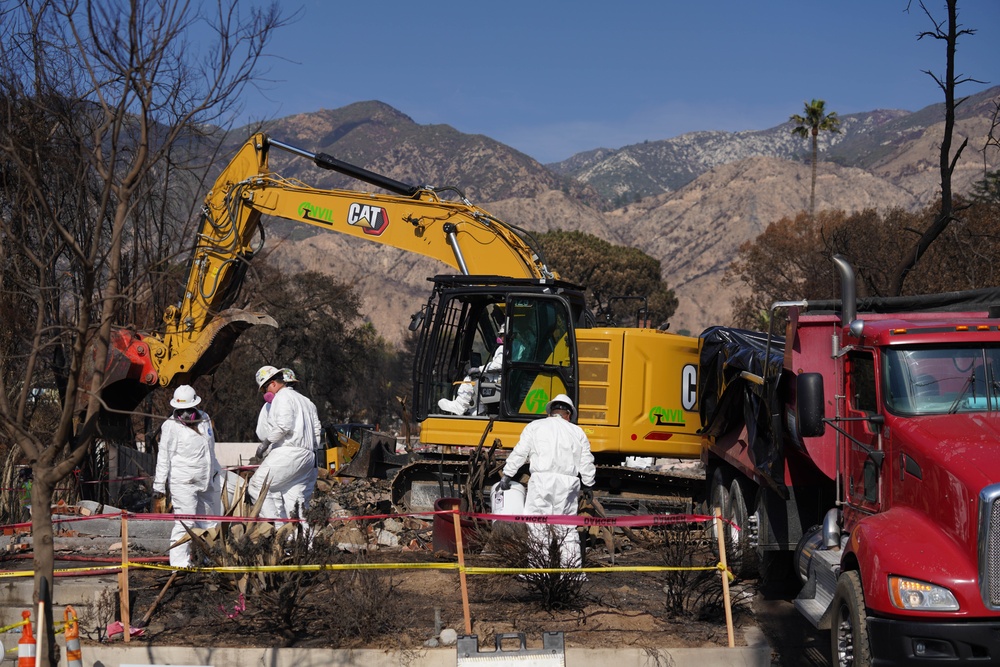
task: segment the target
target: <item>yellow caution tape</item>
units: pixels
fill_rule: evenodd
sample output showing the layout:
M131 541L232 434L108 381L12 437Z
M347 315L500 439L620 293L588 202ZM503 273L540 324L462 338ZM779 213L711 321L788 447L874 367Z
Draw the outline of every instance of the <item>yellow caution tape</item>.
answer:
M305 572L363 570L459 570L471 575L492 574L556 573L591 572L595 573L638 572L695 571L707 571L723 569L719 566L627 566L546 568L462 567L457 563L363 563L359 564L322 564L259 566L228 566L218 567L184 568L184 571L235 574L254 572ZM136 567L170 571L178 568L152 564L142 564Z
M0 633L4 633L22 626L26 625L30 621L26 619L22 619L22 621L6 626L0 628Z
M588 572L600 573L633 572L703 571L712 570L725 571L730 581L736 580L734 574L720 562L714 566L620 566L548 568L475 567L471 566L462 567L457 563L375 563L287 565L265 566L230 566L179 568L172 566L153 563L129 563L125 566L132 568L166 571L182 570L196 573L211 572L232 574L255 572L303 572L365 570L462 570L467 574L477 575L486 574L557 573ZM54 570L59 573L70 573L93 572L97 569L109 573L122 570L121 564L102 568L77 568ZM0 576L34 576L34 571L0 572ZM6 628L0 628L0 633L23 625L23 621Z
M465 567L464 572L470 575L499 574L524 574L547 573L588 573L646 572L687 571L699 571L714 570L718 568L712 566L700 567L650 566L611 566L609 567L589 567L585 568L575 567L553 568L505 568Z

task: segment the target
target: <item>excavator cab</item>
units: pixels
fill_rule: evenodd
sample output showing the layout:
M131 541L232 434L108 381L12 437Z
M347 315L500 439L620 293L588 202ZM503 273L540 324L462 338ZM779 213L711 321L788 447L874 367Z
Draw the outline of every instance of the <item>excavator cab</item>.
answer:
M582 291L574 285L559 281L476 276L436 276L434 293L424 312L414 373L416 418L421 421L431 417L494 417L498 420L524 422L543 414L546 403L555 395L563 393L575 398L577 391L577 360L575 355L574 326L585 311ZM474 403L466 414L454 415L438 408L441 399L451 399L460 391L455 387L468 382L474 383ZM503 369L471 379L465 374L468 367L482 366L482 360L491 359L502 343Z

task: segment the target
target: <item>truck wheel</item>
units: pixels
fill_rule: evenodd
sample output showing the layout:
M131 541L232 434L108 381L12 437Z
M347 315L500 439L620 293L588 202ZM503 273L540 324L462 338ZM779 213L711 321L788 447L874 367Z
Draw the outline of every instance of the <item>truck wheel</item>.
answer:
M727 518L729 514L729 492L725 477L721 469L716 468L712 474L710 486L710 497L708 509L708 514L714 517L716 508L718 508L723 519ZM711 528L709 532L712 540L712 547L714 548L718 540L718 535L716 527L716 523L713 519L710 523Z
M856 571L847 571L840 575L832 608L833 613L831 631L831 653L833 664L839 667L868 667L873 663L867 628L867 616L860 576Z
M726 547L729 553L727 560L734 574L741 578L752 578L758 576L758 562L755 544L751 534L751 528L747 507L750 506L744 486L739 479L734 479L730 485L729 496L729 511L726 517L730 523L726 525L728 536Z

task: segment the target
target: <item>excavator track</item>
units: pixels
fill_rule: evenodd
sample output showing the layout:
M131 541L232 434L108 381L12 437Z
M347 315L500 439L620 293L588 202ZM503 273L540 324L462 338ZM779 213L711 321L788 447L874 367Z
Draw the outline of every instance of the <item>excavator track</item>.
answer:
M665 472L617 466L598 465L594 495L600 502L608 515L645 514L691 514L704 494L705 476L699 472ZM418 512L433 509L433 499L441 497L465 497L465 486L470 476L469 459L460 457L443 457L415 461L402 466L391 479L391 501L399 512ZM499 480L499 471L489 471L484 479L484 503L490 486Z

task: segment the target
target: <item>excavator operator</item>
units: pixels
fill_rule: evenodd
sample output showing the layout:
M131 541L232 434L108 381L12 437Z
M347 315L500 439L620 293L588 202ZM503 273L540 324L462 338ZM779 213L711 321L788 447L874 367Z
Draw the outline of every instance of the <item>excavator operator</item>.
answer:
M502 369L505 327L502 323L497 333L496 343L497 345L489 362L485 365L467 368L465 377L458 387L455 399L451 400L444 398L439 400L438 405L441 410L456 415L473 414L475 399L480 381L499 383ZM480 413L484 412L484 407L480 404L479 409Z

